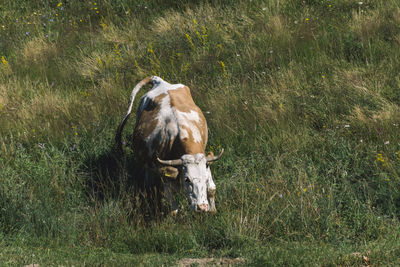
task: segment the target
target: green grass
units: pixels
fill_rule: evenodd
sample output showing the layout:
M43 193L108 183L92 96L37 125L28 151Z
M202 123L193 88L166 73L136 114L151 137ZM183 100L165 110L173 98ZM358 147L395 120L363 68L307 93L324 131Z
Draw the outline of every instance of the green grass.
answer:
M42 265L175 265L180 258L225 257L242 257L248 266L297 265L398 265L400 256L399 234L400 198L400 67L400 5L398 1L305 1L157 1L62 1L5 1L0 6L0 263L11 266L35 263ZM154 73L172 83L184 83L190 87L195 101L206 114L210 137L208 149L216 152L225 147L224 157L212 166L217 188L217 214L209 216L189 213L183 195L180 201L182 212L175 218L161 215L152 209L157 202L140 197L131 149L127 145L125 157L115 153L113 140L116 128L126 111L130 91L139 80ZM133 128L134 118L124 131L124 139L129 142Z

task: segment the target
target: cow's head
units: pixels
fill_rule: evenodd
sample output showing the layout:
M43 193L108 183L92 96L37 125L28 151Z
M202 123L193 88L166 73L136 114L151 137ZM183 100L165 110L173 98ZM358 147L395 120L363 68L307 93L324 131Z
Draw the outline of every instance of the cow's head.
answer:
M207 189L211 173L208 165L212 162L218 160L222 156L223 148L218 156L209 155L207 156L201 153L195 154L185 154L180 159L172 160L162 160L157 158L158 162L165 166L160 169L165 171L164 176L168 177L169 176L173 179L180 177L182 180L183 185L187 198L190 203L192 210L200 212L205 212L209 211L209 205L207 197ZM180 176L172 169L166 169L166 167L180 168L181 172Z

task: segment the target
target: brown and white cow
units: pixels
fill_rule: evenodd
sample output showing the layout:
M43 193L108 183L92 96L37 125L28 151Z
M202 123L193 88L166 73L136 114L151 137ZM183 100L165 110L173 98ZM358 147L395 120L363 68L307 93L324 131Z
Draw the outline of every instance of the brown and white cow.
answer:
M122 149L121 140L121 134L124 126L131 112L135 96L143 86L150 83L154 86L141 98L136 118L136 123L133 135L133 147L136 160L145 167L145 179L153 179L162 178L164 185L164 193L172 208L172 213L178 212L178 207L173 196L179 189L183 189L190 203L192 210L207 212L215 212L215 197L216 187L213 181L210 169L210 163L219 159L223 152L223 148L219 155L215 156L211 153L207 156L205 155L208 133L205 117L193 100L189 88L182 84L171 84L156 76L152 76L144 79L136 85L131 94L128 112L119 126L116 136L117 145Z

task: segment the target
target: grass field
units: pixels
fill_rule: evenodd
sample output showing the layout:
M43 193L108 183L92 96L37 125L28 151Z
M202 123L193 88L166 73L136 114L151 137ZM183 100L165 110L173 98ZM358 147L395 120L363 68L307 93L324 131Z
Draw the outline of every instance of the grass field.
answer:
M400 265L400 17L400 2L396 0L368 0L363 2L346 0L235 0L196 1L192 0L36 1L0 1L0 265L19 266L35 263L44 266L82 266L86 265L127 266L175 266L182 258L243 258L245 266L323 266ZM114 152L114 133L126 110L131 90L138 81L149 75L157 75L172 83L184 83L191 88L194 100L205 113L209 128L208 150L218 152L223 146L225 155L211 167L217 187L216 203L218 212L214 215L194 214L188 210L183 195L180 201L182 211L176 218L151 213L151 203L138 197L133 175L132 151L129 146L134 120L125 128L126 153L123 157Z

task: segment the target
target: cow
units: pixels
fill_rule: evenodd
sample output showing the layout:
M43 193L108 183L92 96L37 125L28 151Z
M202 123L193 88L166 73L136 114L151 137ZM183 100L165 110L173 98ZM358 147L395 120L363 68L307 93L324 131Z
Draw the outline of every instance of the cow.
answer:
M192 210L199 212L216 212L215 201L216 186L211 176L210 164L220 158L224 150L220 151L219 155L215 156L212 152L206 155L205 150L208 138L208 132L206 120L201 110L193 101L189 87L182 84L171 84L156 76L150 76L139 82L132 91L127 113L119 126L115 137L118 148L122 151L121 137L123 129L130 115L135 97L141 88L148 84L152 84L153 88L141 97L136 117L136 122L133 134L133 149L136 160L145 169L144 180L161 179L164 189L164 194L172 209L171 213L176 214L179 210L173 195L180 190L184 191L189 202Z

